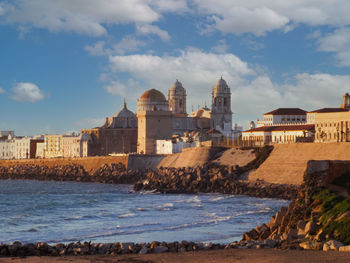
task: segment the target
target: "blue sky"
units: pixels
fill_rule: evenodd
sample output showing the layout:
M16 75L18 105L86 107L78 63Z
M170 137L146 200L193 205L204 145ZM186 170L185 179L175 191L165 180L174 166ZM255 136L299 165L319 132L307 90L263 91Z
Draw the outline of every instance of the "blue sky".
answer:
M60 133L103 125L104 118L119 110L125 96L131 110L136 110L136 100L146 89L155 88L166 94L176 78L181 81L188 93L187 112L207 102L210 107L211 89L221 74L232 90L232 109L234 113L234 122L246 127L250 120L260 118L263 113L279 107L298 107L309 110L325 107L338 107L343 94L350 91L350 0L297 0L293 1L249 0L176 0L24 0L0 0L0 130L15 130L17 135L30 135L42 133Z

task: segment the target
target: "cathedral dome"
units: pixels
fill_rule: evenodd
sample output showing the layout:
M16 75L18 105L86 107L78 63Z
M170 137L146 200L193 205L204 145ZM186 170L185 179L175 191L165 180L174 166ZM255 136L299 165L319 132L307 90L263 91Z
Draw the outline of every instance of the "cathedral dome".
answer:
M141 95L140 99L147 99L152 102L165 102L166 100L166 99L162 92L159 91L155 89L151 89L145 92Z
M123 106L123 107L120 111L116 112L113 116L115 118L136 118L136 115L131 111L127 109L127 106L125 100Z

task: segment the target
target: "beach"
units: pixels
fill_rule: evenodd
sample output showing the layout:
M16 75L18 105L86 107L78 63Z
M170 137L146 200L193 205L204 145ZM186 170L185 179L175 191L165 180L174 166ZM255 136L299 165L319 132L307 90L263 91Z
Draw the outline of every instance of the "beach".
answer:
M62 263L71 262L88 263L92 262L103 263L112 263L116 262L120 263L124 262L147 263L173 263L177 262L186 263L208 263L212 262L229 263L235 262L264 263L278 262L305 263L310 263L315 262L319 263L330 262L334 262L341 263L350 262L350 253L343 252L329 251L325 252L321 251L282 250L270 249L227 249L225 250L203 251L179 253L145 254L147 255L133 255L129 254L112 256L108 255L71 256L65 257L38 257L16 258L0 258L0 263L47 263L45 262Z

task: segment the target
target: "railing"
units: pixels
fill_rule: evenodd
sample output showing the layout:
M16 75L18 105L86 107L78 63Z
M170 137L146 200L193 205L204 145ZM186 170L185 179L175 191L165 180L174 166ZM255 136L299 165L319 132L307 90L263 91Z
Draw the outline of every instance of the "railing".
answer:
M216 139L211 141L211 145L215 147L224 147L228 148L243 147L262 147L265 145L267 145L262 141L257 141L247 140L237 139L223 138L219 138L221 139Z

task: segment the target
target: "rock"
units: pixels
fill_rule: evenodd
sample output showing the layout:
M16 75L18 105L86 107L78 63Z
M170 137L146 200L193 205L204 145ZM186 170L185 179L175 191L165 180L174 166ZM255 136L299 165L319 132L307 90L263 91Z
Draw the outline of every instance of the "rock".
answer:
M263 242L263 244L270 248L274 248L278 243L278 241L273 239L265 239Z
M250 231L245 233L243 236L243 240L254 240L258 239L259 235L259 233L254 229L250 230Z
M148 250L146 246L143 246L139 252L139 254L147 254L148 252Z
M350 210L347 211L338 217L335 221L338 221L345 218L350 218Z
M303 242L299 244L300 247L306 250L322 250L323 246L323 243L322 242L312 241L305 241L307 242Z
M350 252L350 245L346 246L340 246L339 249L340 252Z
M88 253L88 249L84 247L80 247L76 248L73 248L73 251L75 255L84 255Z
M306 235L305 229L306 223L304 220L299 220L297 224L297 226L298 236L302 236Z
M316 234L317 230L318 230L318 226L315 222L311 221L310 221L306 223L305 228L305 234L313 235Z
M168 247L164 246L158 246L154 248L153 252L156 253L163 253L168 251Z
M340 242L335 240L331 240L326 242L323 245L323 251L335 250L336 251L342 246L344 245Z

